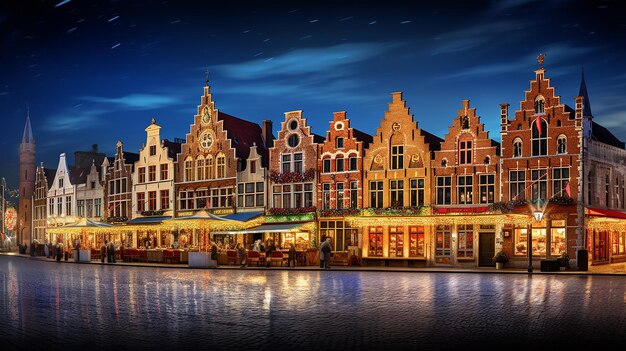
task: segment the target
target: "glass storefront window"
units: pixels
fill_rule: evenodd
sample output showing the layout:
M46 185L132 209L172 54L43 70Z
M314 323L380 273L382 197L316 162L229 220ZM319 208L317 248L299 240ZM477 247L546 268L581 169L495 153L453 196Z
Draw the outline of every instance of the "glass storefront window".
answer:
M393 226L389 228L390 232L389 249L389 257L403 257L404 255L403 249L404 235L404 226Z
M473 225L458 225L458 241L457 256L464 258L473 258Z
M550 252L552 256L560 256L564 252L566 252L567 245L566 244L566 232L565 228L552 228L551 231L551 252Z
M382 238L383 234L383 227L369 227L369 245L368 256L376 256L383 257L383 248L382 246L383 242Z
M532 228L532 252L533 256L546 256L546 228ZM523 229L516 229L515 232L514 251L514 255L518 256L522 256L527 255L527 229L525 228Z
M409 226L409 256L411 257L424 256L424 226Z

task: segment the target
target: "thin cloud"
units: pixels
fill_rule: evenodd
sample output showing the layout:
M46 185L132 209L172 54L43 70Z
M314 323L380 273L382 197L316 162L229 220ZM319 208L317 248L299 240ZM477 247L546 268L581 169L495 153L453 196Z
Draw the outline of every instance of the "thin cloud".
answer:
M87 110L67 109L58 114L50 116L45 122L47 130L54 132L78 131L88 129L92 129L96 126L100 125L102 122L101 116L111 111L105 110Z
M471 78L483 76L491 76L517 72L528 69L529 63L536 59L537 54L533 53L524 56L520 56L517 60L513 61L476 66L462 71L445 76L443 78L453 79L460 78ZM544 45L542 49L547 48L544 52L547 52L546 61L548 66L557 67L559 62L565 61L596 50L596 48L590 47L576 47L566 43L556 43L552 44ZM542 52L540 49L536 52Z
M181 102L178 98L171 96L147 94L131 94L125 96L114 98L94 96L87 96L79 97L80 100L100 103L111 104L125 108L136 110L141 110L156 109L177 104Z
M399 46L399 44L379 43L352 43L320 48L299 49L273 58L269 61L259 59L241 63L221 65L216 67L219 72L228 77L238 79L256 79L277 76L286 76L316 73L335 69L374 58Z
M497 21L497 22L482 24L471 27L467 27L457 30L440 34L435 39L437 44L430 55L435 55L468 51L481 46L490 41L499 40L504 37L506 33L512 32L521 27L530 25L530 22L524 23L517 21Z

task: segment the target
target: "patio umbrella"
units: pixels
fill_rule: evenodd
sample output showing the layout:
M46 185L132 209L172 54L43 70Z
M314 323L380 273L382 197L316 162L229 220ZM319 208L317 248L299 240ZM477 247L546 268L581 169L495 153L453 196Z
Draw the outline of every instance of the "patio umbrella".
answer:
M86 233L102 233L109 232L112 225L107 223L97 222L87 218L82 218L78 221L61 227L56 227L47 229L48 232L54 234L80 234L84 244L90 243L86 239Z
M229 229L233 230L244 229L245 225L243 222L224 218L211 213L205 210L201 210L190 216L167 219L163 221L163 224L169 225L181 229L200 230L202 237L201 241L207 251L208 251L208 235L207 231Z

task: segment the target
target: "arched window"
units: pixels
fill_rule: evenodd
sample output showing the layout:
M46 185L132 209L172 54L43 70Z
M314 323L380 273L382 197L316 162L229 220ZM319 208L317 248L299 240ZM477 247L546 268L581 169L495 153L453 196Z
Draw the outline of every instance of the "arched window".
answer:
M207 179L211 179L215 177L214 172L214 161L212 156L210 155L208 155L205 161L207 161L205 163L206 171L205 171Z
M460 165L471 164L473 160L472 156L473 144L471 137L468 135L459 138L458 153L458 159Z
M561 124L561 120L557 120L556 126L559 127L561 127L562 123Z
M338 156L335 160L335 171L338 172L344 172L344 166L345 164L343 156Z
M563 154L567 153L567 137L564 135L560 135L557 139L557 154Z
M184 163L185 177L185 181L192 181L194 180L193 175L194 174L193 169L193 158L189 156L185 159Z
M535 118L531 123L531 134L532 156L543 156L547 155L547 125L546 121L542 118Z
M543 96L539 95L535 100L534 104L534 108L535 114L544 114L545 102Z
M443 159L441 162L441 166L443 167L447 167L447 161L448 163L447 159Z
M205 176L205 161L204 157L200 155L197 159L196 162L196 172L197 176L196 180L202 180L206 179Z
M225 176L225 158L224 154L219 154L216 158L217 176L215 177L220 178L224 178Z
M487 165L489 165L491 162L491 158L490 156L486 156L484 160L484 164Z
M521 157L522 155L522 141L520 138L516 138L513 142L513 157Z

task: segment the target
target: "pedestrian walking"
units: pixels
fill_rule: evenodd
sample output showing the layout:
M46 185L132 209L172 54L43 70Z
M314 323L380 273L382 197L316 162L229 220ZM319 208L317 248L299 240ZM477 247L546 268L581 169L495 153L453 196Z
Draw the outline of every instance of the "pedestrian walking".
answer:
M293 267L296 267L296 260L297 252L294 244L292 243L291 242L290 247L288 253L288 267L292 266L291 265L292 260L293 262Z
M113 241L111 241L108 243L107 250L107 261L110 263L115 263L115 247Z
M245 250L244 246L240 243L237 243L236 248L239 260L240 265L241 263L241 268L245 267L246 264L245 259Z
M329 269L330 269L330 265L331 247L331 238L327 237L320 247L320 268Z
M107 254L107 240L105 240L102 245L100 249L101 259L101 263L104 263L105 261L105 257Z
M271 257L273 252L276 251L276 247L273 241L269 241L268 244L267 250L265 251L266 267L267 268L269 268L271 265Z

